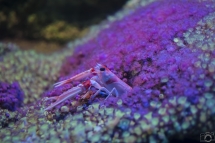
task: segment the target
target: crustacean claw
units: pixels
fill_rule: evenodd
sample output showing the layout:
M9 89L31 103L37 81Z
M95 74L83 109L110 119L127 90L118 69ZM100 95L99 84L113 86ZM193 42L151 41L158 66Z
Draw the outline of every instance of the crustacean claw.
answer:
M92 68L88 70L74 76L68 79L58 82L54 84L54 87L58 87L71 82L74 81L80 80L85 78L93 74L94 72L95 74L95 70Z
M59 96L56 96L48 98L48 100L46 97L45 101L55 99L56 101L46 108L45 111L52 109L52 108L61 103L69 98L73 97L78 94L82 92L83 88L82 90L82 87L76 86L78 87L75 87L65 92Z

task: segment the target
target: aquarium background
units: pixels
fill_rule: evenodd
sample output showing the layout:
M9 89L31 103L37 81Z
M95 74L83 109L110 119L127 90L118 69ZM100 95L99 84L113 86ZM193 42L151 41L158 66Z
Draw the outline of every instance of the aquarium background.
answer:
M0 4L0 110L0 142L106 142L126 142L130 143L143 142L188 142L213 141L215 130L215 95L214 85L215 77L215 0L135 0L125 1L121 0L105 1L97 0L89 1L85 0L77 1L60 0L52 1L36 1L32 0L8 1L2 0ZM97 63L104 64L117 76L132 87L132 91L126 95L121 95L117 98L112 96L106 100L102 97L98 97L91 103L80 102L79 97L69 99L49 111L43 110L51 104L51 101L44 101L46 97L58 96L73 87L75 83L69 83L54 89L53 84L96 66Z

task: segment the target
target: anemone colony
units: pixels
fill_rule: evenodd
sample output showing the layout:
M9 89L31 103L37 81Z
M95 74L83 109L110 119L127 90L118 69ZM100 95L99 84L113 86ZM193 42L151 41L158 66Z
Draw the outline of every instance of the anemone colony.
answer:
M24 94L23 93L21 89L20 88L19 84L17 82L13 82L10 86L8 83L0 83L0 94L1 92L0 99L0 107L4 109L7 109L11 111L15 111L16 109L22 105L23 99Z
M215 91L214 85L215 77L215 42L214 38L215 28L215 1L179 0L181 1L166 0L168 1L156 1L151 3L146 6L140 6L122 18L107 22L106 26L100 26L100 31L81 44L77 45L72 56L67 57L62 65L63 57L71 55L72 49L71 47L47 57L33 52L16 50L4 50L9 52L2 56L0 70L6 74L0 78L2 81L10 83L14 81L18 81L25 94L23 107L19 108L19 112L11 112L5 109L0 110L1 114L0 122L1 124L0 136L3 142L42 142L46 141L65 142L147 142L167 142L172 138L176 137L182 139L193 135L197 135L196 140L199 141L199 133L214 130L215 114L215 99L214 95ZM87 108L75 108L80 104L77 99L72 99L65 101L49 112L44 112L44 107L48 104L41 100L43 96L56 96L72 87L68 84L54 89L48 89L51 85L58 77L62 80L95 66L98 62L106 65L120 78L133 87L132 91L129 95L118 98L112 97L105 101L102 99L96 99L92 105ZM1 88L0 92L6 93ZM45 94L40 94L46 90Z

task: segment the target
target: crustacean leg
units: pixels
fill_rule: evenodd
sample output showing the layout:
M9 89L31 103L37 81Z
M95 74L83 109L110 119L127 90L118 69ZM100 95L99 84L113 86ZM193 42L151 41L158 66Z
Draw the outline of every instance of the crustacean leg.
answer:
M108 91L105 87L101 87L95 94L91 96L90 101L91 101L99 94L100 94L101 91L105 91L108 95L105 99L106 101L107 99L110 95L112 95L113 92L115 92L115 94L118 98L118 93L116 89L117 88L114 88L110 91Z
M111 95L112 95L113 92L115 92L115 94L118 98L118 93L115 87L110 91L106 88L101 86L100 85L100 84L93 80L91 80L92 82L91 81L92 85L93 86L99 90L95 93L95 94L90 97L90 101L91 101L99 94L100 94L101 91L105 91L108 95L105 100Z
M112 96L112 94L114 91L117 98L119 95L119 94L115 87L109 92L109 95L104 99L107 100L107 99L111 94Z

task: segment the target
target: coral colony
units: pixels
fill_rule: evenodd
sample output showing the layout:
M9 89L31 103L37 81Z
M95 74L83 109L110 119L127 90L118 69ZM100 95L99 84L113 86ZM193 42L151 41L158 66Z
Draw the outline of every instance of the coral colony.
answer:
M181 0L177 1L169 0L152 2L145 6L137 6L122 18L111 21L106 21L106 25L100 25L100 30L98 34L93 36L84 42L76 44L74 52L72 54L72 48L67 48L48 57L34 52L22 51L18 49L9 51L1 58L0 69L5 75L1 76L0 93L1 110L0 125L0 134L1 142L115 142L167 142L173 139L182 140L191 136L195 136L194 140L198 142L200 133L209 132L214 131L215 113L215 90L214 86L215 76L215 42L214 38L215 28L215 2L211 1ZM52 88L52 85L59 76L59 81L67 79L95 66L98 62L105 65L118 77L133 88L127 95L111 96L106 101L102 94L97 97L91 102L80 100L81 95L77 95L73 98L64 101L48 111L43 110L53 102L42 100L46 97L58 96L87 79L81 81L77 81L65 84L56 88ZM22 105L23 94L18 84L19 83L25 94L23 107ZM69 56L63 61L64 57ZM13 112L10 110L19 110ZM11 55L15 54L16 58Z

